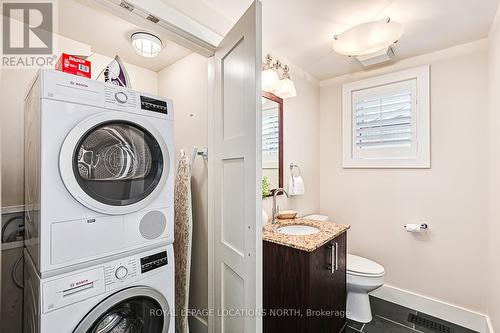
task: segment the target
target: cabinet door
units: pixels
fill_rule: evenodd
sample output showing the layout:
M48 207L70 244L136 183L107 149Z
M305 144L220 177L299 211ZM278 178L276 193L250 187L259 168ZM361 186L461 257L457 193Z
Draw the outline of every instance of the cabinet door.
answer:
M336 333L340 332L345 323L346 295L346 235L345 233L311 253L310 258L310 297L309 308L310 313L306 314L309 320L309 332L327 332Z
M333 326L331 331L336 333L341 331L345 325L346 321L346 310L347 288L346 280L347 264L347 233L343 233L332 242L334 249L336 246L337 252L336 258L337 266L332 278L332 287L334 291L332 295L332 306L336 312L333 317Z

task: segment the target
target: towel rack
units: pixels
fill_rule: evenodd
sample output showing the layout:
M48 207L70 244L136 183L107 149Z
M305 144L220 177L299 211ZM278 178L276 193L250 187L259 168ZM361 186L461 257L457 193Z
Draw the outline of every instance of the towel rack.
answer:
M191 159L191 164L192 166L197 155L198 156L202 156L205 161L209 160L208 159L208 148L206 147L202 147L194 146L193 149L193 151Z
M290 167L289 165L290 171L292 178L294 177L294 173L293 173L295 169L297 169L299 173L298 172L298 176L302 176L302 173L300 168L297 164L293 163L290 163Z

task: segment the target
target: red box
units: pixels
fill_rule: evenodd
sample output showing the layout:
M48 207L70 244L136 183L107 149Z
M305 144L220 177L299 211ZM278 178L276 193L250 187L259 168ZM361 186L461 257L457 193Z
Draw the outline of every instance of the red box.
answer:
M62 53L56 65L56 70L57 70L75 75L84 77L91 78L91 62L79 56L71 55L64 53Z

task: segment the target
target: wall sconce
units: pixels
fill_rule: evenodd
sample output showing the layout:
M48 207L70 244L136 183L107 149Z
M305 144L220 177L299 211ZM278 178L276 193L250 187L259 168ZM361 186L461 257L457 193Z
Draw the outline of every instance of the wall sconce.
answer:
M262 76L262 90L269 92L273 92L275 89L279 80L278 72L274 69L275 65L270 55L267 55L265 61L263 65Z
M288 98L296 96L296 89L294 84L292 80L290 79L289 68L287 65L283 65L278 59L274 60L271 55L267 55L263 64L262 79L262 90L273 93L277 96L283 98ZM282 73L280 77L280 72Z
M274 94L282 98L286 98L295 97L296 95L296 90L295 86L293 82L290 78L289 72L289 68L286 64L283 68L283 74L275 89Z

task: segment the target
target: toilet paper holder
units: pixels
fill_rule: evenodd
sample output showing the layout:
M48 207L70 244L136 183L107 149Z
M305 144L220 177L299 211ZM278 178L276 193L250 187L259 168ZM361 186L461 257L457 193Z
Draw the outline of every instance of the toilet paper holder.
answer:
M420 225L420 229L423 230L427 230L429 227L427 223L421 223ZM404 225L403 228L407 229L408 224L406 225Z

